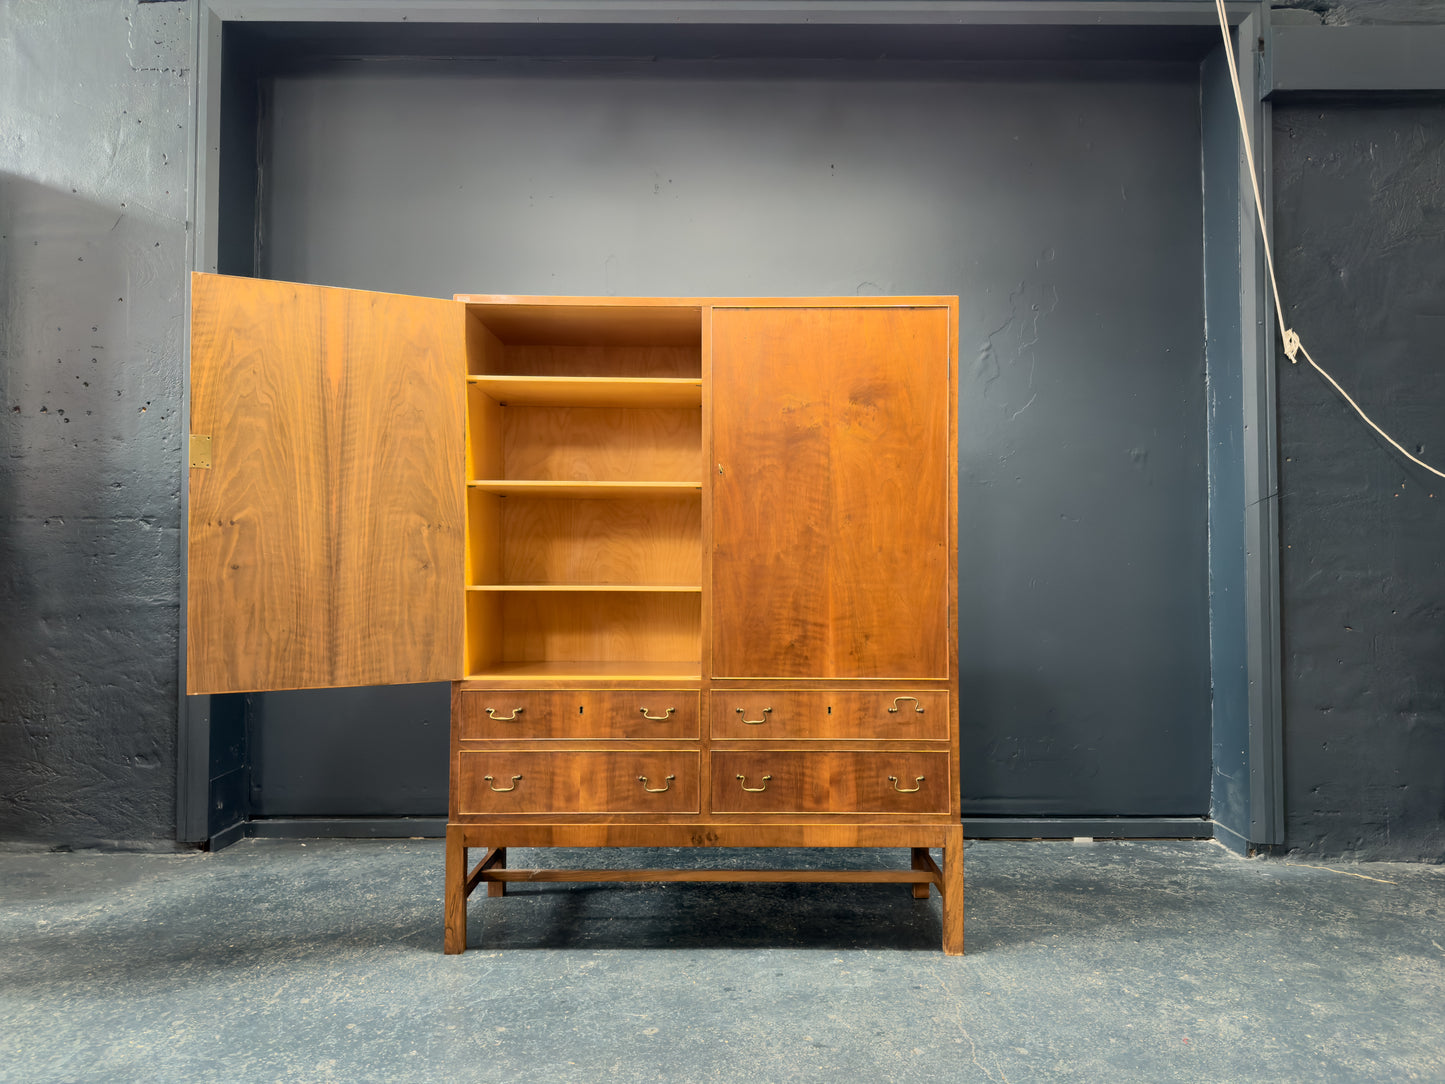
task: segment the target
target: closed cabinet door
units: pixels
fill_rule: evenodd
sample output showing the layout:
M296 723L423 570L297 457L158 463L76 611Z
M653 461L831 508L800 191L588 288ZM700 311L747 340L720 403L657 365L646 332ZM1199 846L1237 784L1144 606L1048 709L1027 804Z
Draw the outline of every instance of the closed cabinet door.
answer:
M716 308L712 321L713 433L712 673L719 677L948 677L949 558L950 309L941 306Z

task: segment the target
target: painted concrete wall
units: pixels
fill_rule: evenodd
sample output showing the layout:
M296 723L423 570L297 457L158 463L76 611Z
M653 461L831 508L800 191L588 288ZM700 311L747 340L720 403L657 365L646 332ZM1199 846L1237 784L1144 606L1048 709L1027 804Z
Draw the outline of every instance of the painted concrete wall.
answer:
M79 845L108 841L167 841L174 833L181 382L191 41L189 6L106 0L0 0L0 840Z
M1223 45L1209 54L1201 65L1201 136L1204 212L1204 288L1207 369L1209 586L1211 708L1211 814L1217 835L1239 850L1246 849L1250 823L1250 726L1248 561L1245 468L1243 316L1238 271L1240 264L1240 151L1235 104Z
M1445 862L1445 529L1445 482L1405 463L1359 421L1313 371L1282 361L1279 383L1286 849L1313 854ZM1290 321L1313 354L1389 432L1438 467L1445 464L1445 197L1445 101L1297 101L1276 106L1274 117L1275 227L1281 285ZM1286 6L1314 11L1325 25L1445 24L1445 0L1292 0Z
M1277 0L1272 6L1277 9L1303 10L1314 13L1323 25L1395 25L1445 22L1445 0L1281 0Z
M1280 362L1282 562L1287 847L1313 852L1445 861L1445 481L1407 463L1364 425L1313 370ZM1275 109L1276 223L1282 290L1292 323L1309 351L1387 431L1427 461L1445 470L1445 106L1439 101L1374 103L1302 102Z

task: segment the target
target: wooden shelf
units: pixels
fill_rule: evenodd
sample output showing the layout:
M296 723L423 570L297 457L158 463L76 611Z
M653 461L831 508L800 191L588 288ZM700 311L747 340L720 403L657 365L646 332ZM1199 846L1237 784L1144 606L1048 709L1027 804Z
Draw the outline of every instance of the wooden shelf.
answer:
M628 407L665 408L701 407L701 380L692 378L510 376L482 375L468 377L468 382L502 405L515 406Z
M468 485L472 490L504 496L545 496L583 498L670 497L702 494L700 483L637 481L533 481L511 480L469 480Z
M641 592L664 593L701 593L701 585L591 584L541 583L537 584L490 584L468 585L467 591L490 592L575 592L598 593L636 593Z
M458 295L454 299L465 303L472 322L486 327L486 335L500 344L574 345L587 347L608 346L681 346L697 348L702 338L702 305L698 299L662 299L652 302L613 298L519 297L508 295Z
M465 681L486 681L515 678L559 680L633 679L640 680L701 680L701 661L604 660L600 661L563 661L497 662L466 676Z

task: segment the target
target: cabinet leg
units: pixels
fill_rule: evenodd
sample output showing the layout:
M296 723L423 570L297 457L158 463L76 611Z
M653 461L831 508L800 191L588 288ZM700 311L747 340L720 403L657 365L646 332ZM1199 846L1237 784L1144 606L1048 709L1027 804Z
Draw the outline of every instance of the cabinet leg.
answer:
M916 871L929 869L927 860L928 848L911 848L911 868ZM930 885L926 883L916 883L911 886L913 898L918 899L928 899L930 894Z
M487 897L501 897L505 895L507 882L493 881L487 883ZM497 857L492 868L507 869L507 855L506 848L500 846L496 851Z
M964 851L962 825L955 825L946 829L943 857L943 884L942 888L943 908L943 951L949 955L964 955Z
M444 954L459 954L465 951L467 936L467 908L466 887L468 850L464 842L463 828L458 825L448 825L446 834L444 908Z

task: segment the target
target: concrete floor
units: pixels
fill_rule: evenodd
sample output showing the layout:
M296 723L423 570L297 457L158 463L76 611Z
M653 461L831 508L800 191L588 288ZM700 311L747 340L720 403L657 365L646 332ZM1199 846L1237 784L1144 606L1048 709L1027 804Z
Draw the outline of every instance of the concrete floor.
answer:
M968 850L967 957L939 954L939 899L913 902L906 887L867 885L534 885L499 900L473 899L470 950L460 958L441 955L442 843L433 841L249 841L213 855L0 854L0 1081L800 1081L1445 1081L1445 868L1388 864L1312 867L1275 860L1242 860L1211 843L973 843ZM635 865L681 861L822 864L826 852L743 854L618 854ZM579 855L515 851L512 865L565 864ZM832 859L867 865L867 852L835 852Z

